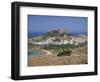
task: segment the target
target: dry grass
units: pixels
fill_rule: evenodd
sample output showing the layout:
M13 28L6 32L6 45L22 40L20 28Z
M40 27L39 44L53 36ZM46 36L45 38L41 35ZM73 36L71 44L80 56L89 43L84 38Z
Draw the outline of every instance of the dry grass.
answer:
M53 54L49 55L45 55L37 56L34 57L29 60L28 61L28 66L49 66L53 65L51 66L56 65L72 65L83 64L87 64L88 63L87 60L88 62L87 53L86 55L87 50L86 47L81 47L83 48L79 48L72 50L72 52L71 56L66 56L58 57L58 56Z
M73 56L67 56L59 57L52 55L48 55L42 56L34 57L30 60L28 62L28 66L44 66L57 65L65 65L78 64L86 64L87 62L87 56L84 55L84 54L80 56L76 55L75 57L75 53Z

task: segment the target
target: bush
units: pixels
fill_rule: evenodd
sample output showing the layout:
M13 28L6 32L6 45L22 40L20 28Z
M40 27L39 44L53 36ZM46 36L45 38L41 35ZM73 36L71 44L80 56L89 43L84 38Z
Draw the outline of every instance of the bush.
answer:
M57 56L70 56L72 52L71 50L65 50L67 51L63 50L65 51L59 52Z

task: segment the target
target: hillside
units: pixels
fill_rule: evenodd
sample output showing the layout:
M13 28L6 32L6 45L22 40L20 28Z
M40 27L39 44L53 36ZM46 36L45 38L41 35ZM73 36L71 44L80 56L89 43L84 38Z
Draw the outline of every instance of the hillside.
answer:
M32 38L37 41L41 41L45 40L49 38L56 38L58 40L62 40L60 39L65 40L71 39L70 38L70 34L64 29L54 29L56 30L52 30L48 32L43 35L36 37Z

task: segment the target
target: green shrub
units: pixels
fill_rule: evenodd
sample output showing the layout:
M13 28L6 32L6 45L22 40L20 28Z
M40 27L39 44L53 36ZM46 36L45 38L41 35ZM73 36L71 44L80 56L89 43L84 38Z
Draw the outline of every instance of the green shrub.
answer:
M71 50L66 50L59 52L57 56L70 56L72 52Z

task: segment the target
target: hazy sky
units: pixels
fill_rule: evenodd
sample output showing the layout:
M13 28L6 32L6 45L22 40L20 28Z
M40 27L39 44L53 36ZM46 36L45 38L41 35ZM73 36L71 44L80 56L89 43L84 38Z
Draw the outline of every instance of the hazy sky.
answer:
M75 32L73 33L79 32L77 33L83 32L81 33L85 32L86 34L87 30L88 22L88 18L86 17L76 17L62 16L47 16L43 15L45 16L41 15L28 15L28 32L46 32L54 29L63 28L70 32Z

